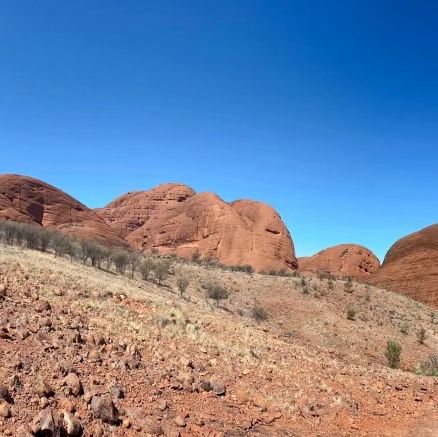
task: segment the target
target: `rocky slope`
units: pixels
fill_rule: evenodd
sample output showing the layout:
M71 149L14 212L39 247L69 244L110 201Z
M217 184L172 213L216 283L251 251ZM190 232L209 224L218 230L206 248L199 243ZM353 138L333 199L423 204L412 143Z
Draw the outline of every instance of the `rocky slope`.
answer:
M380 269L372 278L372 282L379 286L402 293L422 302L438 308L438 223L409 235L396 242L389 250Z
M380 263L377 257L368 249L362 246L354 244L343 244L325 249L310 257L302 257L298 259L299 266L300 270L313 273L322 272L326 272L339 277L351 277L360 280L368 280L378 270Z
M125 240L93 211L62 191L42 181L29 177L17 175L3 174L0 178L0 218L38 224L46 228L60 230L68 234L101 241L113 245L126 245Z
M171 252L181 256L192 256L197 252L204 258L214 258L227 265L251 265L255 270L284 269L295 269L297 265L292 238L277 212L267 205L256 201L243 200L227 203L215 194L209 193L196 194L190 187L178 184L164 184L147 191L134 192L125 194L96 212L134 247L144 251L156 249L163 253Z
M139 436L143 435L190 436L435 436L438 430L436 425L438 382L433 378L416 375L410 371L437 349L438 340L430 309L400 295L361 284L355 284L351 293L344 292L344 281L329 282L312 276L306 278L308 292L303 292L302 278L250 275L173 261L171 275L160 285L109 273L44 253L0 245L0 435L22 437L53 436L63 428L64 435L107 436ZM388 369L383 352L388 339L395 339L402 345L401 370ZM230 299L218 307L205 298L205 286L210 283L221 284L231 292ZM268 319L258 323L251 316L255 303L268 311ZM191 280L184 299L178 296L177 281L181 275ZM417 342L416 331L423 326L428 334L425 344ZM353 305L357 311L354 321L347 319L345 311Z

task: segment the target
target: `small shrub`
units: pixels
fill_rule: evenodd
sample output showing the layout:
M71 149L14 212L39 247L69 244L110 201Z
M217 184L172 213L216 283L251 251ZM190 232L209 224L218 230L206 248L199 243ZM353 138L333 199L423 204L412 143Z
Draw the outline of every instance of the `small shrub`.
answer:
M180 293L180 296L183 297L184 293L185 293L188 287L190 282L188 278L186 277L182 277L182 276L177 278L177 286Z
M302 294L307 295L309 294L309 287L307 281L305 277L301 277L300 286L301 284L301 290Z
M197 250L192 254L191 258L192 262L197 263L199 263L201 259L201 255L199 251Z
M419 343L423 345L425 344L425 341L427 337L427 332L425 328L423 327L421 327L417 332L417 338Z
M346 315L348 320L354 321L357 313L357 311L354 307L350 307L347 309L347 313Z
M256 321L258 323L262 322L267 320L269 316L268 312L263 308L257 305L253 307L251 312L252 316Z
M417 373L422 375L429 376L438 377L438 355L430 355L427 360L420 364L419 368L414 371Z
M400 330L400 332L404 334L404 335L408 335L409 333L410 328L409 323L405 322L401 325Z
M330 278L327 283L329 290L333 290L334 288L334 281Z
M217 259L213 257L207 257L209 258L205 259L204 263L206 267L210 267L215 268L221 267L221 265Z
M248 265L234 265L236 266L231 266L230 269L232 271L239 272L243 272L251 274L255 270L253 270L252 266Z
M402 349L402 348L398 342L391 340L387 342L387 346L384 354L388 362L389 367L395 369L399 368L400 364L400 357Z
M317 274L318 279L322 280L327 279L327 280L331 279L331 274L327 271L323 270L319 270L318 269Z
M344 284L344 290L348 293L352 293L353 291L353 281L351 277L349 277Z
M207 288L207 297L216 301L216 305L218 308L219 304L219 301L227 299L229 297L229 293L228 290L223 287L219 285L213 284L214 285L209 285Z

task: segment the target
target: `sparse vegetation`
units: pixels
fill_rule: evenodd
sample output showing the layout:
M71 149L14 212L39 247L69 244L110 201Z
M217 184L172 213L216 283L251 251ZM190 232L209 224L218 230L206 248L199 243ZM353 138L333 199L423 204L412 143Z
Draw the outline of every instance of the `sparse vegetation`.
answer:
M389 367L395 369L399 368L400 364L400 357L402 349L402 348L399 343L393 340L391 340L387 342L387 346L385 352L385 356L388 362Z

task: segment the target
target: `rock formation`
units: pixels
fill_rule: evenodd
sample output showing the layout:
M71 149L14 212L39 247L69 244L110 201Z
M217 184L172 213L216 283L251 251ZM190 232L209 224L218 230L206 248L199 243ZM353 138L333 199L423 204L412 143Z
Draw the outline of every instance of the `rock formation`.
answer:
M128 193L115 200L104 208L97 210L98 214L130 243L133 247L145 251L156 249L163 253L175 253L181 256L192 256L198 252L204 259L213 258L227 265L241 265L248 264L257 270L298 268L294 252L294 247L289 232L276 211L267 205L256 201L243 200L227 203L215 194L209 193L196 194L192 188L179 184L162 184L150 190Z
M126 245L125 240L92 210L88 208L70 196L58 189L37 179L17 175L5 174L0 176L0 218L38 224L46 228L59 230L68 234L96 240L115 245Z
M299 258L298 261L300 270L315 273L320 271L329 273L339 277L351 277L358 280L364 280L368 279L376 272L380 265L378 258L368 249L362 246L354 244L341 244L323 250L312 256Z
M417 300L438 308L438 224L436 224L404 237L396 242L389 250L379 271L373 276L372 281L375 285L407 295Z

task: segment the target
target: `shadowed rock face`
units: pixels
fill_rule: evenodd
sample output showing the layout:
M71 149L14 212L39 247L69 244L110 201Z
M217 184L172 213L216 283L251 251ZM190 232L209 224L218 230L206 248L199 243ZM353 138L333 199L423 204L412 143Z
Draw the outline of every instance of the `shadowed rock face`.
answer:
M438 224L436 224L404 237L396 242L389 250L379 271L373 276L372 281L375 285L410 296L414 299L438 308Z
M350 277L361 280L368 279L378 270L380 263L377 257L368 249L362 246L354 244L342 244L340 245L328 248L310 257L303 257L298 259L299 267L301 271L313 272L324 271L340 277Z
M191 188L180 184L164 184L150 190L125 194L96 212L103 218L133 246L146 252L154 248L164 253L172 252L182 256L190 256L197 252L204 258L214 258L227 265L248 264L258 271L268 269L297 268L297 263L294 252L294 247L289 232L278 214L269 206L259 202L244 200L227 203L215 194L209 193L196 194Z
M0 218L38 224L46 228L60 230L68 234L101 241L109 244L126 245L125 240L93 211L60 190L39 180L24 176L6 174L0 176Z

